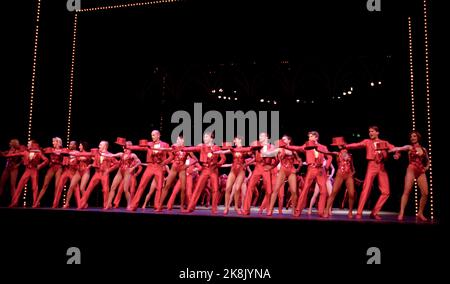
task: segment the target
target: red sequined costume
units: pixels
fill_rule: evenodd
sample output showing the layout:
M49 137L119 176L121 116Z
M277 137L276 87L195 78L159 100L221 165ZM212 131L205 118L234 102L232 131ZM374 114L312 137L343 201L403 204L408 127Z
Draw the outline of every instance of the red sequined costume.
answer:
M200 144L199 146L193 147L184 147L185 151L194 152L200 152L200 163L202 167L202 170L191 199L189 202L188 211L190 212L194 211L199 198L201 194L205 188L207 182L209 179L212 187L212 196L213 194L212 203L212 212L213 214L217 213L217 209L219 194L219 175L218 168L225 163L226 160L224 154L215 154L213 153L221 150L219 146L215 145L210 145Z
M23 155L23 163L25 167L25 171L19 181L18 185L11 202L10 207L17 207L21 193L30 178L31 180L33 195L33 201L37 200L38 194L38 171L48 163L48 159L41 152L37 150L39 148L35 147L20 153L11 154L15 156L19 155Z

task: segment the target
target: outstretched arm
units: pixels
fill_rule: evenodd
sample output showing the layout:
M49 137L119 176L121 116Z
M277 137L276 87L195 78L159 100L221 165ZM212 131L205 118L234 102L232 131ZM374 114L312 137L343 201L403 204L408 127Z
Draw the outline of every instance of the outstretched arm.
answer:
M412 147L411 145L404 145L406 146L399 147L395 147L389 150L388 152L392 153L393 152L409 151L413 148Z
M305 152L305 147L303 146L296 146L291 145L287 146L284 148L292 151L301 152Z
M276 157L278 154L282 149L281 148L277 148L273 150L264 151L263 153L261 150L261 156L264 157Z
M355 143L346 144L345 147L348 149L357 149L364 148L366 147L366 143L365 141L367 140L363 140L363 141Z

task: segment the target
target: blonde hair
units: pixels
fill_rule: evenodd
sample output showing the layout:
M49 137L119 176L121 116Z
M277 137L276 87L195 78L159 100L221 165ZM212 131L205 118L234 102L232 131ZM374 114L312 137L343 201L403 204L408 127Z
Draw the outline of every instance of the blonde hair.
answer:
M62 139L58 137L54 137L53 140L56 140L58 144L58 146L62 147Z

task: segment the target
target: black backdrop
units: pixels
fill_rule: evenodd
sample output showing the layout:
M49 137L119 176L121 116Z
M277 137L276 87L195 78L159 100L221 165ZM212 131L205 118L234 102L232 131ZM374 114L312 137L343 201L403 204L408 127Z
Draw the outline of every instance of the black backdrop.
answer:
M350 143L367 137L367 127L372 124L380 125L382 136L397 145L407 144L410 120L407 17L412 16L415 45L417 112L418 130L425 132L424 94L421 1L402 1L383 3L383 13L368 12L364 1L324 1L298 4L293 1L262 2L258 1L192 1L174 4L82 13L78 17L78 32L72 113L72 139L86 140L95 146L102 139L113 141L118 135L133 140L149 137L150 129L161 129L164 141L170 140L170 116L174 111L182 109L192 112L194 102L204 102L203 110L280 110L281 132L290 134L297 145L303 142L308 131L314 129L320 131L322 143L329 144L333 136L345 135ZM53 2L42 1L35 103L32 136L44 146L50 145L52 136L66 137L68 91L73 22L73 14L67 11L65 1ZM32 0L10 5L16 14L11 23L18 30L6 29L8 53L4 53L6 77L2 77L5 96L0 120L2 146L13 136L26 140L28 101L30 87L35 5ZM406 162L404 157L399 161L391 160L388 164L393 195L385 208L397 210ZM355 153L359 179L363 178L365 171L364 150ZM220 100L211 91L222 87L226 95L239 100ZM343 97L342 92L354 87L352 95ZM260 99L277 101L277 105L261 103ZM101 5L120 3L124 1L102 1ZM82 2L82 8L98 4ZM375 87L369 85L373 80Z

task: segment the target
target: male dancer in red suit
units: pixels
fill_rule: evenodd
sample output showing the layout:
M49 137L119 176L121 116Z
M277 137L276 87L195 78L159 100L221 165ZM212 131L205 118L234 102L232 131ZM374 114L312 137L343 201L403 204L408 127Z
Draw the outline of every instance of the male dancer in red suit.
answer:
M78 209L83 209L87 208L90 195L99 182L101 182L103 195L103 207L106 207L108 201L109 187L109 176L111 172L119 167L119 162L115 158L111 157L112 153L108 152L108 147L109 143L106 141L101 141L99 145L99 149L97 153L93 153L92 148L90 155L93 155L94 161L92 167L96 168L95 169L95 173L92 178L85 193L84 193L79 206Z
M256 150L254 164L255 162L255 167L251 177L248 183L247 189L245 197L244 204L243 215L249 215L251 206L253 193L256 189L256 186L261 177L262 177L265 190L266 190L264 199L262 204L261 209L268 206L272 192L272 185L271 170L276 166L274 157L263 157L262 154L266 152L274 150L276 148L271 144L269 142L269 138L267 132L262 132L259 136L259 142L252 146L259 146L260 150Z
M214 133L204 133L203 141L204 143L194 147L185 147L184 150L188 152L200 152L200 163L202 167L202 170L191 199L189 202L188 212L193 212L199 199L201 194L205 188L207 182L209 179L213 190L212 206L212 214L217 214L217 209L219 193L219 175L218 168L225 163L226 159L224 154L217 154L213 153L220 150L220 147L214 144Z
M169 144L166 143L160 140L160 133L158 130L154 130L151 132L152 142L148 142L146 145L132 146L129 149L134 150L147 151L147 158L146 156L147 167L142 177L137 191L129 206L128 205L127 210L135 211L137 209L138 205L146 187L153 176L156 180L157 184L157 190L156 195L154 201L154 207L156 210L159 206L159 202L163 185L164 179L164 168L167 163L168 155L168 151L162 151L157 149L162 148L169 148Z
M22 156L16 156L14 157L10 157L6 159L6 164L1 176L0 183L0 196L1 198L5 186L9 178L10 184L10 190L11 198L13 197L16 187L17 178L18 174L18 169L22 161ZM0 157L5 155L18 153L24 151L25 146L20 146L19 140L15 139L11 139L9 143L9 150L4 152L0 152Z
M62 140L58 137L53 137L52 142L53 148L49 147L49 148L44 149L44 154L50 154L50 160L49 167L46 174L44 179L44 183L38 197L33 204L33 208L40 207L40 202L44 195L54 176L55 181L54 188L54 196L56 196L56 192L60 177L62 173L62 164L63 156L61 155L62 145Z
M287 150L306 152L306 162L308 167L304 185L294 212L294 216L300 216L306 205L309 189L315 180L319 186L320 194L318 208L318 213L320 217L324 217L324 211L327 199L327 191L326 187L327 175L326 173L331 165L332 159L331 155L324 155L323 152L328 152L327 147L318 143L319 133L315 131L310 131L308 134L308 141L302 146L286 146ZM326 164L325 168L323 167L324 159L326 159Z
M362 213L366 202L369 196L374 180L378 175L378 183L381 194L370 215L370 217L378 220L382 218L378 214L384 204L387 200L390 194L389 181L388 175L385 169L384 161L385 161L388 155L387 150L391 150L395 147L384 140L379 139L379 128L376 126L369 126L369 138L357 143L346 144L346 148L350 150L351 149L366 148L366 158L368 162L367 170L358 206L356 218L358 219L362 218ZM394 158L398 159L398 154Z
M21 193L24 187L27 183L31 177L32 188L33 194L33 201L37 200L38 192L38 171L48 163L48 159L43 155L39 148L39 146L34 140L28 141L28 149L23 152L6 155L7 158L12 157L23 156L23 162L25 167L25 171L22 176L19 182L11 203L9 207L17 207Z
M58 208L61 196L64 186L67 181L71 181L73 177L78 171L78 166L79 162L77 158L74 154L79 151L76 151L77 147L76 141L71 141L69 144L68 151L63 151L62 156L63 154L63 163L62 161L63 168L63 172L59 180L58 186L57 186L52 208ZM77 204L81 201L77 198L81 197L76 195L77 199Z

